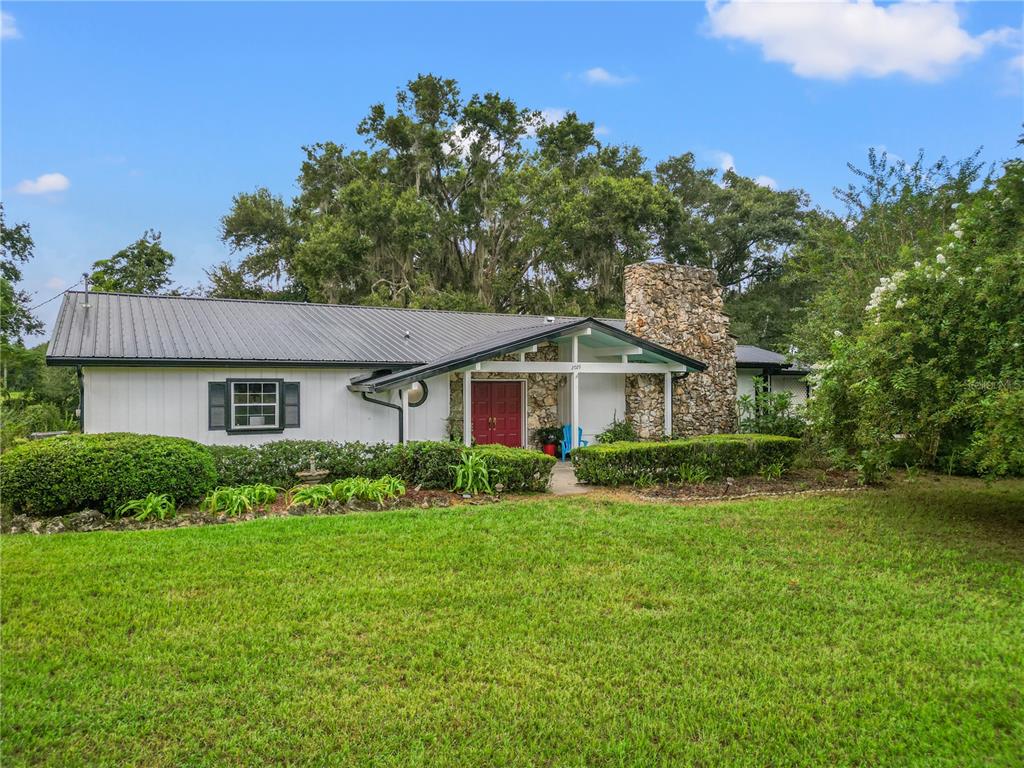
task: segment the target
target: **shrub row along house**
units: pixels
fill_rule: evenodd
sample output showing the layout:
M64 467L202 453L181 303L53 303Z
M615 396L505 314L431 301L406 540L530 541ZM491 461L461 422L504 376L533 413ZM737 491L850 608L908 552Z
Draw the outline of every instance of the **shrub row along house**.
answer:
M617 417L631 422L640 437L683 436L735 431L737 394L751 390L757 375L803 399L802 370L788 365L781 355L754 347L737 346L723 310L722 291L712 270L647 262L625 268L625 320L532 316L70 291L64 299L47 353L47 364L78 367L83 433L130 432L186 437L208 444L249 444L285 438L399 442L448 439L515 446L533 446L537 429L568 424L574 441L591 439Z

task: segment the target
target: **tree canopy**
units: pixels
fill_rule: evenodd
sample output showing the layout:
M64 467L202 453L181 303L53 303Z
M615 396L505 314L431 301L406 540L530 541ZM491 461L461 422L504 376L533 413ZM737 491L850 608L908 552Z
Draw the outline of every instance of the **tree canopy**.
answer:
M800 190L776 191L735 173L696 168L692 153L666 159L652 170L638 148L602 144L593 125L569 113L554 121L495 92L464 97L455 81L423 74L398 90L393 105L375 104L357 127L366 147L353 149L328 141L306 147L298 178L299 193L290 202L264 188L238 194L222 221L222 239L237 257L237 263L221 263L207 271L211 295L520 312L619 315L622 311L622 274L625 264L652 258L716 268L730 294L737 296L776 274L781 260L799 238L808 200Z
M93 265L91 279L95 290L132 293L159 293L165 291L171 284L169 271L174 262L174 256L161 245L161 233L153 230L147 230L140 238L109 258L96 261Z
M3 206L0 202L0 343L5 347L21 344L24 336L40 332L43 327L40 321L33 315L29 306L31 299L30 295L19 286L22 279L21 267L32 259L34 246L29 225L25 222L10 226L6 223Z

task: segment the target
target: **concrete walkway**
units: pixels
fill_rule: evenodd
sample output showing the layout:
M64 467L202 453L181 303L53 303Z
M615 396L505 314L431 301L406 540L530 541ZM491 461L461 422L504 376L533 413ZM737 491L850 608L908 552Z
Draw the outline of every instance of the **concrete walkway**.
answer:
M594 489L587 485L577 484L575 473L571 462L558 461L552 472L552 477L550 487L550 492L554 495L559 496L585 494Z

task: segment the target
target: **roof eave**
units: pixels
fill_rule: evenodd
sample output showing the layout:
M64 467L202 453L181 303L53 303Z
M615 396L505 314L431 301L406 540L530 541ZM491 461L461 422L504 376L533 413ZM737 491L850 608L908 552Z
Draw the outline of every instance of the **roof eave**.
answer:
M252 367L256 366L275 367L356 369L376 368L401 369L415 367L423 363L397 363L389 361L317 361L274 359L220 359L198 358L119 358L46 356L45 361L48 366L154 367Z
M349 390L373 393L390 390L405 383L447 374L469 365L473 365L503 354L514 352L527 346L560 337L584 328L596 328L607 334L640 347L649 352L660 355L700 372L706 370L707 364L638 337L594 318L588 317L572 323L565 324L467 355L445 359L435 365L428 364L383 376L375 380L364 378L349 384Z

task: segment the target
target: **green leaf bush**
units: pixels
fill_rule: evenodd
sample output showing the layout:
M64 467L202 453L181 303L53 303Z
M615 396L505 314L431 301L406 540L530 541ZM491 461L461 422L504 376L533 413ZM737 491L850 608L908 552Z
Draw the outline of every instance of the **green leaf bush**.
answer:
M213 459L206 447L187 439L123 433L59 436L21 444L0 455L0 495L13 511L42 515L54 515L85 508L97 508L111 514L128 502L155 494L166 494L181 505L197 502L216 484L216 472Z
M309 469L310 457L314 459L317 468L328 471L328 482L353 477L380 478L389 475L401 478L408 486L432 489L450 489L454 481L453 465L459 465L465 447L457 443L423 441L401 445L283 440L252 446L211 446L219 484L225 486L253 485L260 483L281 487L291 487L296 482L296 472ZM484 445L472 449L483 456L507 491L541 491L546 489L555 462L554 458L533 450Z
M399 478L389 475L385 475L379 478L351 477L336 481L331 484L303 485L297 486L289 492L290 501L289 507L306 506L316 509L322 508L332 501L343 503L354 501L372 502L382 506L391 501L395 501L406 493L405 483Z
M236 517L250 512L255 508L274 503L277 499L279 488L265 484L258 484L229 487L222 486L218 487L205 498L200 506L201 510L231 517Z
M688 479L699 475L705 479L748 476L762 473L769 467L787 468L791 466L801 446L801 440L784 436L751 434L713 435L663 442L621 442L577 448L571 454L578 481L598 485L647 484L679 480L684 474Z
M451 467L455 476L453 491L472 494L477 493L494 493L491 481L491 472L484 458L474 451L464 451L460 463Z
M492 485L501 484L505 492L541 492L547 489L556 461L554 457L534 450L486 444L476 446L470 450L485 461L489 471L489 478Z
M908 251L902 267L880 280L862 314L862 324L856 334L845 335L837 331L829 355L813 377L814 395L809 405L813 436L836 463L855 466L866 483L885 474L889 467L910 464L951 472L991 476L1024 475L1024 242L1024 161L1015 158L1004 165L1004 174L978 191L969 204L956 212L944 242L928 251Z
M311 457L318 469L326 470L332 478L355 476L377 476L387 473L387 464L392 447L384 443L370 444L359 442L342 443L330 441L302 440L279 440L252 446L209 446L214 458L219 483L224 486L242 486L262 483L277 487L290 487L295 484L297 472L309 469Z
M129 515L137 521L144 521L155 519L162 521L174 517L176 510L175 501L167 494L160 494L150 493L146 497L129 501L121 505L115 512L115 517L119 518Z

